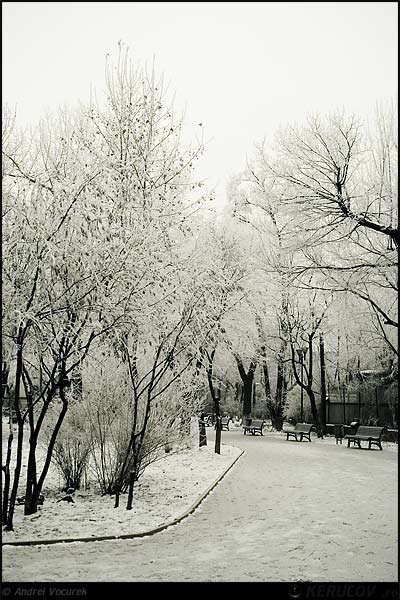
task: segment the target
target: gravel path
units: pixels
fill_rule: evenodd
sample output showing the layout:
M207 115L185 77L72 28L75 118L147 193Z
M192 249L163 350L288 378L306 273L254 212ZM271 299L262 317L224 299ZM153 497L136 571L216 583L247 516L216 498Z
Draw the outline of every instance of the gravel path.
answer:
M155 535L133 540L81 543L51 546L3 548L3 578L7 581L257 581L342 581L397 581L397 465L398 459L397 450L389 448L379 451L358 450L314 439L312 443L287 441L283 435L243 436L240 430L223 433L225 443L245 448L245 453L195 512L181 523ZM209 438L214 434L208 430Z

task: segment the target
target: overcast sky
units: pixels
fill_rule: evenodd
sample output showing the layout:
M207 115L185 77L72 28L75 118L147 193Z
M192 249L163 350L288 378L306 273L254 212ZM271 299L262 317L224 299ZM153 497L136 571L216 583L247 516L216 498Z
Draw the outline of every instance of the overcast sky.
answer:
M375 103L397 98L397 61L398 51L397 2L67 2L3 2L3 101L17 107L17 115L21 125L34 124L46 110L88 99L91 85L100 90L104 88L105 54L116 55L118 39L129 45L132 57L144 63L155 56L156 64L175 91L178 107L186 106L187 131L194 136L201 121L208 144L199 172L215 188L222 202L228 177L245 167L246 156L252 156L254 143L264 137L271 139L279 124L303 121L306 115L314 111L324 114L341 106L364 117L373 114Z

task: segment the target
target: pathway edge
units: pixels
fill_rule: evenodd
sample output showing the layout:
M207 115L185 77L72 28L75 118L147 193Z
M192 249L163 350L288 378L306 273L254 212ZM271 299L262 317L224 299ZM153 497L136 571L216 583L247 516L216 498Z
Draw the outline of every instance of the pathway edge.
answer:
M2 547L9 546L32 546L73 543L82 542L91 542L112 540L133 539L153 535L179 523L193 512L203 501L243 455L245 450L238 448L242 451L233 461L195 501L195 502L178 517L155 528L141 532L129 534L114 535L93 537L73 538L68 538L41 540L2 541ZM230 446L236 448L236 446Z

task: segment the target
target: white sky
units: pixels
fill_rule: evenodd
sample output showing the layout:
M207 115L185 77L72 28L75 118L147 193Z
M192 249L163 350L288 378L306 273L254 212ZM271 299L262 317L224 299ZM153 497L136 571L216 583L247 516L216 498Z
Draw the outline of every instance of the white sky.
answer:
M190 136L199 131L198 123L202 122L208 145L198 173L216 188L222 202L228 177L237 173L245 166L246 157L253 154L254 143L266 136L269 140L279 125L295 121L300 122L312 111L323 113L342 107L363 117L372 114L376 103L397 98L397 2L68 2L3 2L3 102L16 106L20 125L34 124L46 110L88 99L91 85L101 92L104 86L105 54L116 55L118 39L129 45L132 57L142 62L156 60L156 64L176 94L178 108L186 105L186 119Z

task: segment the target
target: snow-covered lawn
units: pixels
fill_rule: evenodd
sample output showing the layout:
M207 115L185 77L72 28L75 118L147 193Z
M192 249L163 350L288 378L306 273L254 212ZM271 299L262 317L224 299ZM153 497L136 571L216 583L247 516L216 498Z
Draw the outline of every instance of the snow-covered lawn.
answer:
M239 448L223 445L220 455L214 453L214 444L210 442L207 446L187 450L178 454L166 454L165 458L148 466L135 488L133 509L126 511L126 495L121 495L119 508L114 508L115 497L100 496L93 484L86 490L76 491L74 495L75 503L57 502L65 495L60 490L60 479L55 469L51 469L44 487L45 502L34 515L24 516L24 505L16 506L14 522L14 532L3 532L3 544L9 541L38 540L108 536L139 533L159 527L183 515L235 460L241 453ZM3 458L4 456L4 441L6 432L3 423ZM23 462L26 463L26 451ZM20 492L24 493L22 486Z

